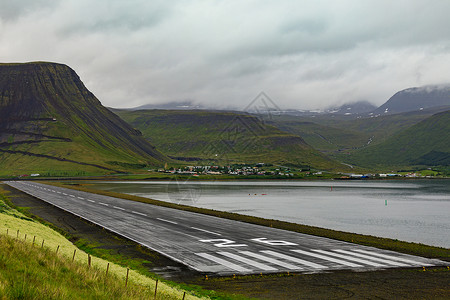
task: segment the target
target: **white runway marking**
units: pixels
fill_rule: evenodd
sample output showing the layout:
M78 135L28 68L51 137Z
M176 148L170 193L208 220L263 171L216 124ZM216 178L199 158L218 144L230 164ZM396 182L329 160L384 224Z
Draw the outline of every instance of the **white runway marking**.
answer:
M114 206L113 207L113 208L121 210L125 210L125 209L120 207Z
M294 257L283 254L268 250L262 250L264 251L260 251L260 252L274 256L280 258L287 260L304 265L314 268L319 269L323 269L328 267L324 266L314 263L304 260Z
M88 199L87 201L94 203L96 202L96 201Z
M375 262L373 262L359 258L353 257L346 255L336 253L329 251L315 249L311 251L313 251L318 252L323 254L332 256L348 260L353 261L358 263L362 263L370 266L379 267L384 267L386 266Z
M221 234L214 232L213 232L203 229L195 227L190 227L190 228L201 231L216 235L221 236Z
M344 265L351 267L362 267L364 266L360 265L345 261L329 257L311 252L300 250L291 250L291 251L305 255L306 255L318 258L329 261Z
M273 258L268 257L258 254L248 251L240 251L240 253L259 259L265 261L269 262L273 264L281 266L289 269L296 270L302 269L301 267L297 266L287 263L277 260Z
M173 224L179 224L176 222L172 221L160 218L155 218L161 221Z
M217 253L231 258L244 263L258 268L267 271L274 271L279 270L275 268L249 259L243 257L232 253L226 252L217 252Z
M338 249L333 250L335 251L351 255L363 258L369 259L373 261L376 261L390 265L398 266L403 267L408 267L409 265L397 262L379 258L371 256L344 250Z
M435 266L431 264L422 263L420 262L407 259L393 256L387 255L382 254L374 252L370 252L365 250L360 249L356 249L353 251L355 251L368 254L375 256L381 257L386 259L399 261L409 263L414 265L427 266Z
M81 197L77 197L78 199L83 200L85 199Z
M108 206L110 205L105 203L99 202L99 203L101 205Z
M146 214L134 211L131 211L132 213L144 216L148 216Z
M240 272L250 272L253 271L232 263L228 261L212 255L205 253L196 253L196 255L197 255L215 262L227 267L233 270Z

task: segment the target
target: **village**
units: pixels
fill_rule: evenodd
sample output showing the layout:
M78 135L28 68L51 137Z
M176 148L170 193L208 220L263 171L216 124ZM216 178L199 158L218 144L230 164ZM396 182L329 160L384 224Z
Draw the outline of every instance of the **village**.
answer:
M336 173L314 170L307 168L297 168L285 166L261 163L255 164L237 164L225 166L210 166L206 165L177 167L167 167L156 170L161 173L193 176L197 177L201 175L220 175L239 176L264 177L291 178L323 178L346 179L355 179L394 178L398 177L407 178L432 178L439 174L431 170L414 171L403 171L387 173L370 173L366 174L346 173Z

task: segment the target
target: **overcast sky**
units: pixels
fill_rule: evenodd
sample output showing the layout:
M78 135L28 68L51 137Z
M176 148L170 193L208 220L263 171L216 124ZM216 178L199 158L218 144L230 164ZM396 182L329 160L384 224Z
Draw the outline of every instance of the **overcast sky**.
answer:
M0 62L52 61L67 64L77 72L89 90L95 94L104 105L112 107L126 107L189 100L209 107L242 109L263 90L280 108L312 109L364 100L380 105L397 91L408 87L450 83L450 0L355 0L351 1L223 0L186 1L132 0L0 0Z

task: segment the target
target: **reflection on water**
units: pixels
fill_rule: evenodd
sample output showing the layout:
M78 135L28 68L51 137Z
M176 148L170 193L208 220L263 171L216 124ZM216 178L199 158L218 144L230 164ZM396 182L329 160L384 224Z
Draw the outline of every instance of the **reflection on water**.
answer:
M212 181L204 182L171 180L173 181L141 182L90 182L92 188L113 191L177 203L286 221L357 233L366 234L422 243L450 248L450 180L406 180L384 181L241 181L224 182Z

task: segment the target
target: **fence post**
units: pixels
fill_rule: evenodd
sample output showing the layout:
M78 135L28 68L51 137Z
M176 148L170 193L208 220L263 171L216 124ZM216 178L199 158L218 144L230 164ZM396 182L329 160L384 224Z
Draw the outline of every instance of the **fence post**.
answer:
M73 258L72 257L72 262L74 262L75 255L76 253L76 249L74 249Z
M24 238L24 242L26 242L27 234L25 234Z
M182 300L186 300L185 299L186 292L184 292Z
M158 284L158 280L157 278L155 286L155 290L154 299L156 299L157 293Z
M43 248L45 240L43 239L41 246L41 248Z
M19 236L19 230L17 230L17 239Z
M34 236L32 245L34 246L35 241L36 237L37 236Z
M108 275L110 263L108 262L106 270L106 274L105 277L109 276Z
M60 247L58 244L56 251L56 256L58 253L58 251Z
M125 287L127 287L129 274L129 268L127 268L127 272L126 277Z

